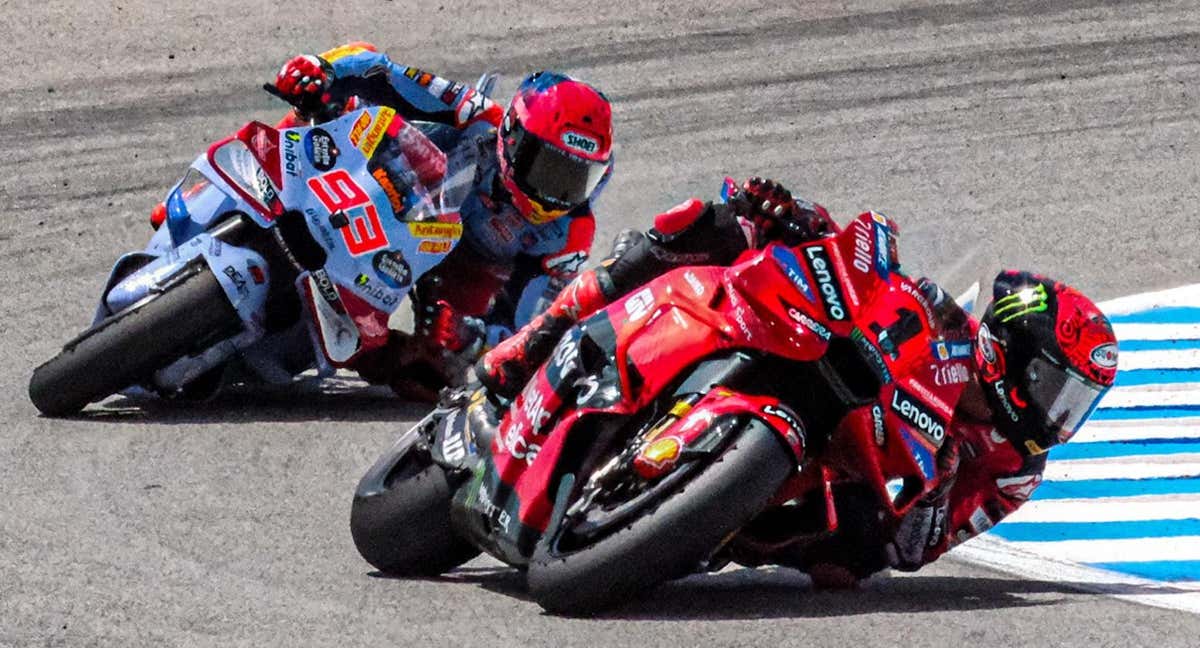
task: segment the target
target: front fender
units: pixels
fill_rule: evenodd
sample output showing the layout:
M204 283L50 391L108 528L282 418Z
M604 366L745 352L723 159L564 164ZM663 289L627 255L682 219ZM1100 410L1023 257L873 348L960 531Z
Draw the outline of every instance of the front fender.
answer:
M178 247L172 249L115 283L105 294L100 312L115 313L125 309L159 291L192 261L201 257L210 269L248 330L256 333L255 338L262 332L261 322L269 285L268 267L264 259L254 251L224 243L205 232L188 240ZM121 268L120 260L114 270L114 276Z

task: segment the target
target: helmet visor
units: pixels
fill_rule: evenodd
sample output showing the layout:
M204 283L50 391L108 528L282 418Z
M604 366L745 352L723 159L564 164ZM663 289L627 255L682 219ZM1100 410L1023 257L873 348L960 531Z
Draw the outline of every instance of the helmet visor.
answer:
M1058 431L1059 442L1065 442L1071 438L1088 418L1107 389L1041 357L1036 357L1030 363L1026 372L1026 386L1031 399L1046 415L1047 426Z
M507 151L516 184L530 197L548 208L569 209L588 200L605 175L608 167L607 162L588 160L571 154L526 131L518 120L514 119L505 137L512 142Z

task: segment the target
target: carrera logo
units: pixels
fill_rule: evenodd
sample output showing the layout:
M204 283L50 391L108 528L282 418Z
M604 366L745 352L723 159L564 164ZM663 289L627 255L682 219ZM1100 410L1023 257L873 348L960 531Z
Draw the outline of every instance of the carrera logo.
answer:
M886 430L884 420L884 414L883 409L879 404L875 404L871 408L870 412L872 420L873 434L876 444L881 447L884 447L886 443Z
M797 308L789 304L781 299L780 301L787 311L788 316L807 330L826 341L830 340L832 336L832 332L822 324L807 315Z
M901 389L897 388L893 393L891 407L900 417L910 423L928 439L939 447L945 436L945 421L940 417L932 412L920 401L912 395Z
M422 239L456 239L461 238L463 230L463 225L459 223L423 222L409 222L408 227L409 231L414 237Z
M566 131L562 136L562 143L567 147L588 154L595 154L599 148L599 142L595 139L579 133L571 131Z
M833 275L832 265L825 249L819 246L813 246L804 249L805 258L811 274L815 277L825 305L825 311L830 320L843 321L847 319L847 314L844 306L845 302L842 290L837 280Z
M1092 363L1099 367L1106 369L1112 369L1118 367L1118 352L1117 345L1113 343L1105 343L1094 348L1090 353L1090 359Z

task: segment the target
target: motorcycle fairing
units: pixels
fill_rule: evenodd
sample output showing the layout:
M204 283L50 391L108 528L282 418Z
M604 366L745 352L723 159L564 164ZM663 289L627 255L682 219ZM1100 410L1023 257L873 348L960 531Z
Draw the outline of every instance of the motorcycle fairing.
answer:
M562 451L577 429L586 433L589 426L579 424L595 416L629 416L642 410L688 369L705 358L729 349L750 349L799 363L824 363L825 376L836 370L835 353L848 357L872 372L866 396L853 385L841 386L850 410L833 428L820 456L806 457L806 468L783 489L797 496L809 489L827 500L836 480L869 481L899 515L936 479L936 457L963 385L938 382L932 339L937 330L930 306L912 281L894 270L892 227L878 215L867 212L836 237L786 250L771 246L733 267L686 267L663 275L590 317L562 338L552 357L535 374L500 423L492 445L480 448L480 461L473 484L460 492L467 507L475 486L486 488L486 506L476 496L474 513L492 522L477 527L504 559L519 563L532 547L530 538L547 529ZM790 426L784 417L764 415L762 408L780 401L760 402L755 395L722 396L719 390L695 416L742 413L755 415L776 429L787 443ZM608 392L620 397L593 409L578 404L595 395L606 371ZM889 495L885 483L901 479L906 486L899 497ZM498 511L504 511L507 524L497 529ZM797 423L805 426L805 412L793 412Z

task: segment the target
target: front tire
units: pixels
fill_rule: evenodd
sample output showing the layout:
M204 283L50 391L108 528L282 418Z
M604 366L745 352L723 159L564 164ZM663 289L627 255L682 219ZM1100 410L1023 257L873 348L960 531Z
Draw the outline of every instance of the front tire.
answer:
M585 546L566 550L560 548L562 528L550 530L548 539L539 544L529 565L527 577L530 593L545 610L562 614L587 614L626 601L629 597L665 581L688 574L728 538L762 510L795 468L794 459L773 430L756 420L749 421L729 448L659 503L648 505L634 520L617 531Z
M443 468L422 455L418 450L410 448L386 477L382 488L373 488L368 492L356 492L352 505L350 527L356 547L363 558L382 573L393 576L434 576L447 572L477 556L481 552L457 534L452 527L450 513L454 490Z
M190 274L186 274L162 293L124 310L100 322L65 346L58 355L35 369L29 385L29 396L36 408L47 416L63 416L76 413L91 402L97 401L148 378L157 371L196 348L199 342L232 336L241 329L241 321L216 278L206 266L194 266Z

